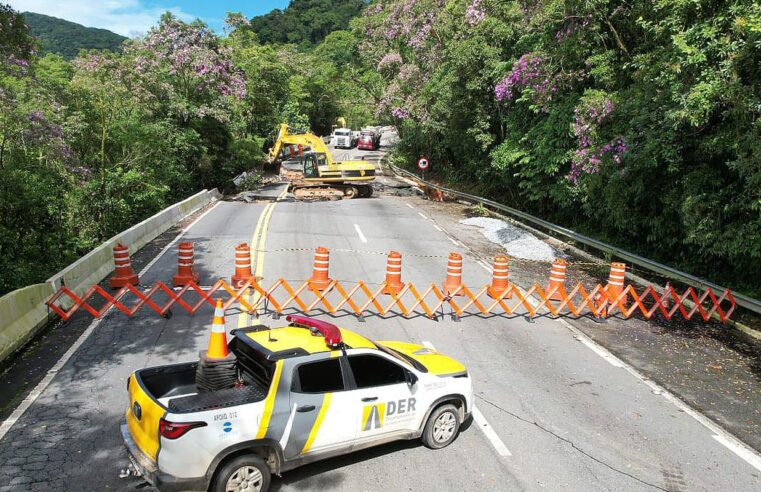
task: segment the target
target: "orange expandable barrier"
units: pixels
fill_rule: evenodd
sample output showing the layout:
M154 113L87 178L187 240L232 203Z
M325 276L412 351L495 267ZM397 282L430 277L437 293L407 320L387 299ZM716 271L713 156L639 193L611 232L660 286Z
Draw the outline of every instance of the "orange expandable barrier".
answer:
M329 249L322 247L315 248L314 269L311 278L292 285L281 277L267 288L250 274L250 251L246 243L236 247L236 258L239 262L233 286L221 279L208 287L201 287L192 279L176 291L160 281L144 291L127 281L114 295L96 283L80 296L63 286L46 302L47 306L64 320L69 320L80 308L95 317L103 316L109 309L115 308L128 316L133 316L142 309L149 309L162 316L169 317L173 308L181 309L192 315L207 304L220 309L219 293L228 298L220 306L225 310L236 302L242 312L270 312L276 315L294 312L350 313L363 320L365 315L375 313L380 317L393 316L413 317L420 315L439 320L447 308L453 319L457 320L464 316L536 317L541 315L580 317L641 316L648 320L659 313L668 321L678 314L688 321L698 315L706 322L715 314L723 323L729 320L737 305L729 288L718 295L710 289L698 291L691 287L679 293L669 284L661 294L652 284L638 290L624 283L625 264L612 264L610 280L606 285L597 284L590 291L580 282L570 290L562 283L546 287L536 284L523 291L507 279L508 257L496 256L491 282L471 291L462 281L463 258L459 253L451 253L448 258L447 278L442 286L434 282L425 284L419 289L412 282L401 282L401 254L391 251L387 258L386 281L381 284L332 280L329 275ZM124 269L129 265L123 261L127 248L120 245L118 250L119 268ZM559 275L554 275L551 281L560 282Z

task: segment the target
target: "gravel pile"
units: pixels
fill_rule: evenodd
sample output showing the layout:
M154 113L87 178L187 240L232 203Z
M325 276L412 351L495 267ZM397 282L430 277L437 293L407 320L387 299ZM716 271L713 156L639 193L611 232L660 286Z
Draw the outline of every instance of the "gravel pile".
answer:
M480 228L483 235L491 242L501 245L509 257L538 261L552 262L556 258L565 256L535 236L519 228L498 219L486 217L473 217L459 221L463 224Z

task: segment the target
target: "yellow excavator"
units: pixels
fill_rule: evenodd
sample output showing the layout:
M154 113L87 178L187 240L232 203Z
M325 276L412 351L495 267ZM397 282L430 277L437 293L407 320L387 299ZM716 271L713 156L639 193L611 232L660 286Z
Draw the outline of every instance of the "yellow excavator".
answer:
M286 123L280 125L278 135L273 147L269 149L269 162L272 163L280 159L281 154L289 145L298 148L302 163L298 169L281 167L281 176L291 182L290 191L298 196L305 195L323 190L336 190L341 192L345 198L369 198L373 192L372 183L375 179L375 165L366 161L349 161L335 162L323 140L311 132L292 129Z

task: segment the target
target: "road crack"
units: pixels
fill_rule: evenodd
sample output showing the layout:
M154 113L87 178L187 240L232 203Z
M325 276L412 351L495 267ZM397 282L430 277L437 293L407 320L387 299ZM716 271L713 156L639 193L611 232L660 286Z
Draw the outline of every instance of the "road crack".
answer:
M665 492L669 492L669 489L667 489L639 478L623 470L619 469L608 463L596 457L584 450L580 448L572 441L559 435L551 430L546 428L537 422L529 420L514 413L483 397L479 395L474 396L484 402L506 414L514 418L523 422L534 426L546 433L551 435L557 439L567 443L575 450L583 455L615 472L628 477L642 484Z

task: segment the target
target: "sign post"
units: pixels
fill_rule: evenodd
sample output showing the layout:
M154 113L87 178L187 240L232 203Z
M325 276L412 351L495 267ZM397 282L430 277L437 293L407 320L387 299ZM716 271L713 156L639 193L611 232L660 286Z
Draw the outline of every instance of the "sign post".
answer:
M429 161L427 157L426 156L422 156L418 161L418 166L421 171L421 178L424 182L425 180L425 171L429 166Z

